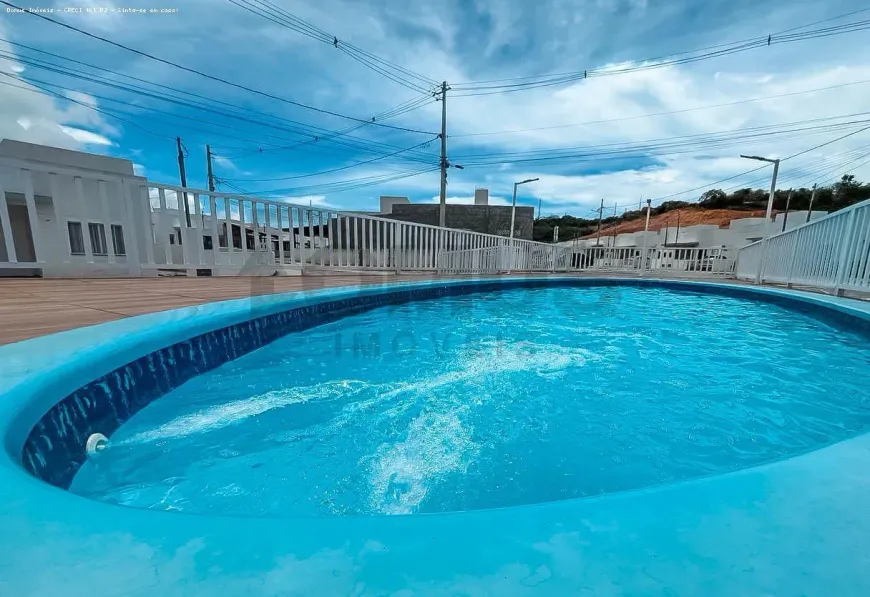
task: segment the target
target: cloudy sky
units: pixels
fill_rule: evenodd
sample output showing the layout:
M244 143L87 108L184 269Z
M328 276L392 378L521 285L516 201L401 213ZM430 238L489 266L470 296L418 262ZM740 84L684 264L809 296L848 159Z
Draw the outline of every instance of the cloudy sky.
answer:
M781 170L782 186L824 184L848 172L870 180L870 116L864 99L870 96L870 30L775 42L787 36L870 20L870 6L854 1L815 2L646 0L436 0L414 3L403 0L270 0L187 0L114 3L90 0L39 3L8 0L21 7L54 7L51 18L224 81L180 69L26 14L12 14L0 5L0 136L128 158L151 180L178 183L175 136L183 138L190 186L206 188L205 144L212 145L219 188L353 209L376 209L379 194L406 195L417 201L438 200L441 105L431 95L432 82L448 81L448 150L450 162L466 168L449 170L448 200L469 201L476 186L489 188L494 202L509 200L513 181L538 177L541 181L521 187L520 203L543 207L543 213L589 216L602 198L621 212L643 198L695 200L709 187L766 186L770 169L741 174L762 165L738 158L743 153L785 158ZM586 72L594 75L532 89L521 87L544 74ZM93 12L114 6L178 9L172 13ZM732 53L739 43L771 35L775 43ZM338 39L340 48L317 39L307 23ZM416 108L367 124L360 123L402 107ZM241 5L266 7L272 19L246 11Z

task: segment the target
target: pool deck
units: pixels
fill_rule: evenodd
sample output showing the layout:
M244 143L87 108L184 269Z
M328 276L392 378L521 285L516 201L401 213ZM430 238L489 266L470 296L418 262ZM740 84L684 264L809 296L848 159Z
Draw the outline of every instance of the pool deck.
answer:
M412 282L439 277L434 275L402 275L345 274L284 277L241 277L199 278L177 277L107 279L44 279L0 278L0 346L11 343L48 334L143 314L212 302L259 295L347 286L356 286L404 281Z
M350 273L342 274L314 275L284 277L185 277L74 279L0 278L0 346L49 334L150 313L220 301L268 294L392 283L410 283L428 280L458 278L434 274ZM601 273L589 272L566 274L581 277L599 277ZM610 277L637 277L631 273L606 274ZM746 284L740 281L716 279L721 282ZM478 278L509 276L503 274L494 276L474 276ZM567 275L556 272L555 276Z

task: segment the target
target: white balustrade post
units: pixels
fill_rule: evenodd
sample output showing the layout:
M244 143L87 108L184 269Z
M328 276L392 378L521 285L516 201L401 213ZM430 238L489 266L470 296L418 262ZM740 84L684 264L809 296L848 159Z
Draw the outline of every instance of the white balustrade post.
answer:
M854 237L857 210L853 208L847 217L846 230L837 263L836 278L834 293L838 296L842 296L842 286L846 278L846 274L851 268L850 257L853 252L852 241Z
M803 229L799 227L792 234L792 246L787 273L787 287L791 289L792 284L794 269L796 258L801 246L801 236L803 232Z
M247 226L245 210L247 201L240 199L237 202L239 209L239 221L241 241L241 247L242 253L246 255L249 251L247 243Z
M259 229L259 217L258 213L259 203L256 199L251 200L251 223L253 238L253 249L255 262L258 266L262 263L260 257L261 251L261 247Z
M277 257L272 248L272 232L271 209L272 205L269 203L263 203L264 215L264 223L263 221L265 239L266 253L268 255L270 264L274 265ZM258 234L258 241L259 239L259 232Z
M28 214L29 223L34 250L34 257L36 262L42 262L44 257L41 236L39 230L39 221L35 201L32 176L32 172L27 169L22 169L21 172L24 182L25 198Z
M326 213L327 236L326 240L328 247L328 264L330 267L334 266L333 257L333 241L335 237L334 232L334 219L331 213L327 211Z
M146 260L147 265L155 265L154 246L156 241L154 217L153 216L149 188L144 184L138 186L139 192L139 199L142 212L142 218L148 220L141 223L144 228L143 232ZM136 209L132 209L128 212L131 228L141 224L136 215L140 211ZM133 198L131 196L130 207L134 206Z
M393 222L390 226L390 230L392 253L391 266L395 269L397 274L401 272L401 269L398 258L398 238L397 238L399 227L397 223Z
M11 263L17 263L17 258L11 224L9 214L5 189L2 184L2 180L0 180L0 224L2 224L2 228L7 257L7 261Z
M212 251L213 259L213 265L218 266L219 264L220 243L218 218L217 213L217 202L215 196L209 193L209 208L211 216Z
M68 240L68 231L64 228L60 208L59 210L60 196L59 187L56 173L51 172L48 174L49 180L49 186L52 203L52 208L58 235L57 240L57 247L60 251L62 263L70 263L70 250ZM125 187L122 182L122 187L127 188Z
M296 240L298 236L296 233L296 217L294 216L294 212L299 213L299 228L300 236L302 231L301 224L302 220L301 211L288 205L288 240L290 255L290 260L291 264L295 264L297 262L296 255ZM301 264L301 257L299 261Z
M115 258L114 245L112 235L111 221L109 211L109 206L108 197L106 189L106 182L99 179L98 184L101 207L101 215L103 222L103 229L106 236L106 247L108 263L112 264L116 262Z

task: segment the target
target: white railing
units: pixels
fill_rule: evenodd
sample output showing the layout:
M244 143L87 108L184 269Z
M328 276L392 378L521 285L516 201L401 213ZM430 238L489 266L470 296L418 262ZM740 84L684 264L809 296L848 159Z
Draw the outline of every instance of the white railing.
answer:
M518 244L505 240L500 247L442 252L438 261L440 273L542 272L563 272L570 271L611 273L658 274L682 277L729 277L733 275L733 262L726 248L683 248L661 247L642 249L631 247L594 247L582 248L534 244Z
M575 248L571 257L571 269L575 271L666 274L683 277L707 277L712 276L727 277L733 274L733 261L728 250L724 248L700 248L654 247L645 249L633 247L588 247L586 248Z
M526 240L510 240L500 236L400 221L354 213L235 195L148 184L153 225L151 232L155 248L154 263L162 266L171 265L220 268L221 273L241 273L243 264L254 264L254 268L287 267L319 269L387 270L401 272L444 271L462 273L487 273L502 269L526 271L550 271L567 268L569 255L565 248ZM210 250L200 250L199 235L212 237ZM186 226L185 193L189 207L191 226ZM171 239L193 237L179 246L173 246Z
M788 231L771 236L767 240L754 243L739 250L735 272L739 279L819 288L830 292L839 293L846 291L870 293L870 204L870 199L833 213Z
M566 247L516 239L512 240L502 238L496 245L483 248L440 252L438 259L438 270L442 273L469 273L526 272L565 272L570 268L571 249Z
M400 221L319 207L154 183L129 174L117 174L4 158L0 162L0 269L41 269L45 276L156 275L163 272L190 275L265 275L313 270L369 270L470 273L594 271L643 273L657 270L676 275L729 274L731 264L718 249L652 249L562 246Z
M495 274L503 271L503 260L502 256L503 248L498 246L454 251L442 251L438 256L438 273L463 274Z
M0 270L41 270L44 276L86 277L108 275L155 275L162 273L221 275L289 273L309 269L347 270L436 271L439 252L475 250L504 246L505 237L400 221L318 207L149 182L146 178L2 157L0 161ZM549 250L546 244L515 240L513 245L529 259Z

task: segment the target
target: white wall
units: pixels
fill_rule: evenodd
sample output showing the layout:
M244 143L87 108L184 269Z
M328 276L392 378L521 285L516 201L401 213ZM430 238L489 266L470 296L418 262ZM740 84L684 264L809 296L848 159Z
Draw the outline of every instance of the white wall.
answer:
M6 207L18 214L28 214L25 230L33 232L34 247L38 264L45 277L88 275L139 275L139 238L131 224L131 198L136 196L145 179L133 176L120 176L115 172L87 171L8 157L0 157L0 186L5 192ZM89 223L103 225L107 248L107 255L94 255L89 232ZM70 222L80 223L86 254L71 254L68 228ZM111 225L121 226L126 255L114 255ZM35 209L34 229L31 230L28 205L28 191ZM17 146L4 141L0 145L7 156ZM33 259L33 255L17 254L17 260ZM35 153L29 144L23 144L28 154ZM57 149L66 159L69 153L80 153ZM6 262L9 258L4 247L1 257ZM20 228L23 224L16 221L16 227ZM101 158L111 163L112 158ZM125 170L119 167L113 170Z

